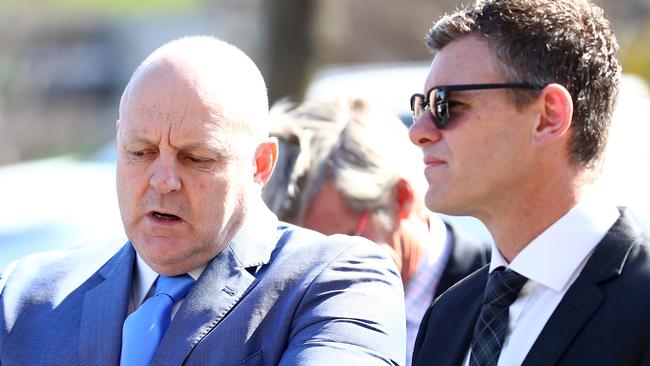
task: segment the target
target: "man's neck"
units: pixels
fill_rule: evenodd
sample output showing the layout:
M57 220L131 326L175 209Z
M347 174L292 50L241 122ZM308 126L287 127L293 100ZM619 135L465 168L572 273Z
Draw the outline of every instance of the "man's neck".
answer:
M539 185L537 189L531 189L519 197L508 201L509 205L491 215L480 218L489 230L495 242L496 246L506 260L510 262L532 241L572 209L582 198L591 185L585 183L583 177L576 176L573 180L550 179Z

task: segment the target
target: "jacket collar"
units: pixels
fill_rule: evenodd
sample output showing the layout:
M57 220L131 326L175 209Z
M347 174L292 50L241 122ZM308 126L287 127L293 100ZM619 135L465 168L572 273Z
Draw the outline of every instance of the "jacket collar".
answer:
M223 319L232 309L258 282L254 275L259 267L269 262L272 252L278 241L277 219L265 206L251 213L240 231L227 247L210 262L195 285L186 297L163 338L151 365L182 364L194 347L213 329L219 325Z
M601 283L616 277L620 276L629 254L638 239L642 234L642 230L631 218L628 211L623 209L619 218L596 248L581 273L565 295L549 319L524 361L523 365L545 365L556 364L561 356L584 325L589 321L606 297L600 287Z
M79 349L80 355L80 364L109 365L118 365L120 357L122 324L127 315L128 305L131 289L131 281L135 252L130 242L125 245L103 266L99 270L96 276L91 277L88 281L98 281L98 284L85 293L81 309Z

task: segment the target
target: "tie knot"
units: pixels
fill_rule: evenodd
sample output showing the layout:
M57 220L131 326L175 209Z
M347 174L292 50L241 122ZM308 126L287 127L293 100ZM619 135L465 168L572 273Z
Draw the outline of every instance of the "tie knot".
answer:
M187 274L182 274L184 275L170 277L166 276L159 276L157 282L156 286L155 295L161 294L165 294L169 296L174 302L174 303L186 296L190 289L193 285L195 281L192 277Z
M486 288L484 300L484 304L490 304L499 306L508 307L515 301L521 289L528 280L526 277L509 269L504 271L504 267L499 267L492 272L489 276Z

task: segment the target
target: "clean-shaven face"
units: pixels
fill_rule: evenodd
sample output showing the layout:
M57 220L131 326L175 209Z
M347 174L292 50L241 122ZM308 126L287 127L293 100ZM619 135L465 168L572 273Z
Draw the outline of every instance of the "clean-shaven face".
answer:
M433 211L454 215L470 215L481 219L499 209L508 206L517 189L526 185L526 181L530 176L531 143L531 126L537 115L525 109L519 111L509 98L507 89L455 91L449 97L450 116L449 125L441 130L434 126L431 113L424 113L411 127L409 133L411 141L422 149L425 166L424 173L429 185L425 199L427 207ZM487 41L474 36L469 36L452 42L437 53L431 65L424 87L424 93L437 86L458 84L501 83L506 82L497 70L496 61Z
M117 174L118 200L126 233L140 255L158 274L173 275L186 272L205 264L225 247L240 226L244 215L247 189L253 173L252 159L240 152L246 150L244 139L235 140L231 123L224 118L224 111L218 100L208 100L200 88L195 75L180 63L164 60L146 68L132 80L122 100L116 142L118 151Z

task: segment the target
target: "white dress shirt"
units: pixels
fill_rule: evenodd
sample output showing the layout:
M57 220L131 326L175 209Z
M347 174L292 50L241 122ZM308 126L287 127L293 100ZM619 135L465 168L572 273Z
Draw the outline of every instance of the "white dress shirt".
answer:
M129 314L136 310L145 300L153 294L154 286L153 286L159 274L149 267L140 256L141 255L137 254L136 263L133 274L132 289L129 304ZM204 265L187 273L196 281L199 278L206 266ZM182 299L175 303L172 309L172 318L173 318L184 300Z
M509 308L509 322L505 340L497 365L521 365L546 323L569 288L574 282L590 257L595 247L602 239L620 215L615 205L594 194L590 194L556 222L526 246L513 260L509 265L493 244L489 273L498 267L503 266L525 276L529 279L520 292L517 299ZM468 351L463 365L468 365L470 349Z

